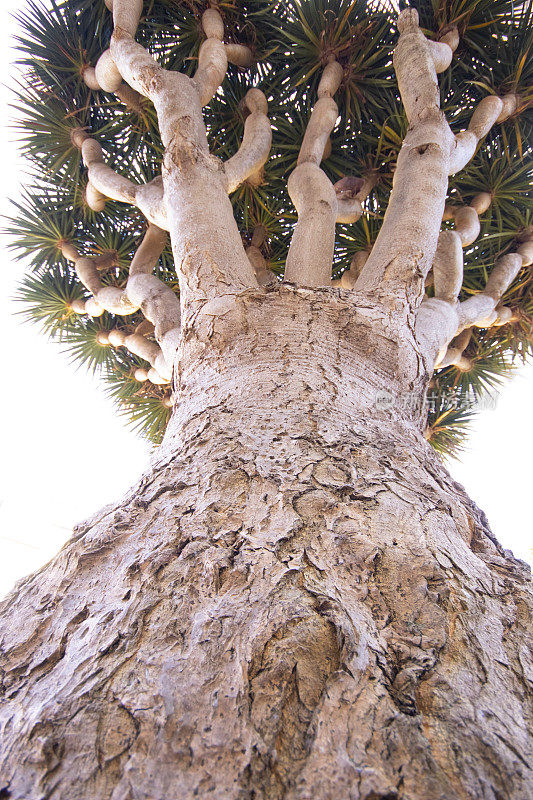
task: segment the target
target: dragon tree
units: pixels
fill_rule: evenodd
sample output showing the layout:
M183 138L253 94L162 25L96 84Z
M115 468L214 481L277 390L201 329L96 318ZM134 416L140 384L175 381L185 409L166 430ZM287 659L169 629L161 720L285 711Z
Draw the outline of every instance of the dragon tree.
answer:
M32 167L32 182L8 225L12 245L29 266L19 294L23 314L61 342L76 361L98 371L123 412L155 444L150 467L124 499L80 525L54 560L17 585L1 606L0 798L19 800L522 800L533 799L533 597L529 567L499 545L482 513L448 473L441 456L457 452L477 403L531 353L533 337L533 232L530 197L533 4L499 0L415 0L408 6L382 0L54 0L47 6L29 1L19 16L21 81L15 101L21 145ZM80 418L69 457L81 459L92 422Z

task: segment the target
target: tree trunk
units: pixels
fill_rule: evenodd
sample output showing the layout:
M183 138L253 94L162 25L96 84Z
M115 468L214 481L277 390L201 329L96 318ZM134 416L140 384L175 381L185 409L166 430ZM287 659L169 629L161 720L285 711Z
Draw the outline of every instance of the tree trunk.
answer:
M419 432L428 373L410 332L409 318L401 328L393 301L388 309L360 294L334 289L304 290L288 286L249 291L208 302L184 328L177 370L177 403L166 439L152 468L120 505L105 509L80 528L51 564L22 582L0 608L3 672L1 799L220 800L525 800L533 797L532 717L531 586L529 569L494 542L483 516L446 472Z

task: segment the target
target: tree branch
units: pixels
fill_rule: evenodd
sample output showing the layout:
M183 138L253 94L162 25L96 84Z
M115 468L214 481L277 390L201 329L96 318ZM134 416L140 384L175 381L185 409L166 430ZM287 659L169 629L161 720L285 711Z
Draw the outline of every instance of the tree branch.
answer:
M485 137L495 122L504 122L516 108L516 95L507 95L502 98L495 96L488 96L482 99L474 111L467 130L456 135L450 158L450 176L464 168L473 156L480 140Z
M111 51L108 49L102 53L95 67L95 78L100 88L104 91L111 93L115 93L123 83L123 79L112 58Z
M110 48L100 56L95 67L85 67L82 71L82 76L87 86L91 89L104 91L116 94L129 108L140 112L139 94L124 83L122 76L115 63ZM140 17L139 2L136 0L132 3L127 0L116 0L116 11L117 17L120 21L131 29L135 21L135 31ZM113 0L104 0L108 10L113 11ZM140 5L142 11L142 1Z
M257 281L260 286L268 286L275 285L279 282L277 277L268 267L267 262L260 249L266 237L266 230L263 225L257 225L254 229L250 246L246 250L246 254L254 270Z
M90 184L107 198L124 202L136 206L136 199L137 185L117 173L104 163L101 145L94 139L88 138L83 142L81 150L84 162L88 170Z
M179 73L166 71L133 39L138 18L137 9L125 27L119 24L118 9L125 4L125 0L115 0L113 7L115 27L111 41L111 54L121 74L128 84L153 101L157 113L161 137L166 150L163 165L163 178L169 221L164 225L171 233L175 263L179 276L182 302L187 306L194 297L203 302L210 296L258 285L254 273L243 247L226 189L226 178L219 161L210 155L201 107L222 76L221 48L222 20L216 9L209 9L203 17L208 38L204 43L196 80Z
M448 303L455 303L460 292L463 280L463 255L461 239L456 231L442 231L439 236L438 243L433 265L435 297Z
M229 43L224 45L228 62L242 68L249 68L253 63L253 56L251 51L247 46L236 43Z
M135 90L153 102L157 113L162 141L167 148L177 131L194 141L196 146L207 152L208 149L198 92L192 80L181 73L167 71L156 62L143 46L137 43L134 38L139 17L138 12L139 4L134 0L131 8L128 12L128 0L113 0L114 31L111 38L110 49L114 63L125 81ZM125 28L119 22L125 23Z
M356 288L366 291L381 290L416 305L423 297L424 279L432 264L436 250L447 189L450 153L454 138L441 110L435 63L442 67L441 59L418 27L418 15L415 9L408 8L399 15L397 24L400 35L393 59L402 101L409 121L409 128L398 157L389 203L381 229L369 258L356 284ZM446 42L438 50L441 55L445 46L451 49Z
M459 322L458 327L458 333L467 327L474 326L487 328L492 326L497 321L498 315L495 310L504 293L515 279L523 265L523 257L517 253L510 253L498 259L488 279L485 289L481 292L471 297L459 304L458 313Z
M198 63L198 68L192 80L198 91L202 107L207 105L214 96L225 77L228 63L225 46L222 42L224 35L224 24L219 12L214 8L209 8L202 14L202 26L207 38L200 47Z
M102 285L94 259L81 257L76 248L69 244L62 245L63 255L74 262L77 275L85 287L93 294L93 298L84 302L78 302L71 307L78 313L86 313L98 317L104 310L119 315L129 315L141 309L146 319L152 323L158 344L127 337L127 341L120 342L133 352L149 361L162 379L168 382L171 377L174 357L178 345L180 326L180 303L174 292L152 273L166 244L167 234L156 226L150 225L131 263L129 276L125 289Z
M265 95L258 88L252 88L247 92L244 102L250 113L245 120L243 140L236 154L226 161L224 165L228 194L233 191L246 180L255 176L260 176L261 170L267 159L271 148L272 134L270 122L267 116L268 105Z
M409 121L409 128L398 157L389 203L382 226L371 254L355 287L364 291L379 290L416 307L423 299L425 279L434 261L440 240L440 252L437 256L440 290L446 295L455 290L462 267L456 238L447 234L440 239L440 225L443 215L449 175L457 171L471 158L479 141L501 115L505 104L501 99L493 96L484 98L475 110L467 131L454 137L440 109L439 92L436 73L446 67L458 42L457 30L452 30L438 43L428 41L418 27L418 12L410 7L398 16L399 40L393 57L401 96ZM475 208L461 207L452 212L462 247L474 241L479 233L478 213ZM446 278L443 257L444 251L454 252L450 264L451 272Z
M115 172L104 162L102 148L96 140L88 137L86 133L82 131L81 149L84 162L87 167L89 179L86 198L89 206L95 211L102 211L105 205L106 198L128 203L138 208L145 216L149 222L167 231L168 225L164 202L162 176L158 176L147 184L137 185Z
M140 19L143 7L143 0L110 0L105 4L113 12L113 21L115 30L121 31L128 34L132 37L135 36Z
M501 114L503 107L502 99L494 96L487 96L479 103L472 116L467 131L458 133L455 137L450 160L449 174L452 175L464 168L474 155L479 141L485 136Z
M352 257L349 269L342 274L340 281L340 286L345 289L353 289L360 274L369 257L369 252L365 250L356 252Z
M173 362L179 341L180 327L180 303L174 292L152 273L166 244L167 238L166 232L154 226L149 226L144 238L132 261L126 291L129 300L140 308L145 316L154 326L156 338L163 352L163 363L155 366L162 375L167 375L172 372Z
M117 348L123 346L130 352L140 357L152 365L148 371L141 369L135 371L134 376L140 382L147 380L156 385L165 385L169 384L171 377L167 375L161 375L156 366L162 362L162 351L159 345L155 342L148 339L140 333L136 332L129 334L117 328L108 332L104 330L97 338L99 343L104 345L109 344Z
M472 328L467 328L455 338L440 361L435 366L439 368L444 368L452 365L465 372L469 371L472 367L472 361L464 356L464 352L471 339L473 330Z
M367 198L376 183L377 177L375 173L371 171L363 177L347 176L341 179L334 184L334 188L337 196L338 209L336 222L341 223L355 223L360 217L363 210L363 203Z
M504 255L498 259L489 277L484 290L460 303L456 302L461 283L445 265L445 253L442 254L443 270L438 261L435 275L436 296L423 301L416 314L415 333L424 350L433 359L436 367L452 362L459 355L452 353L448 354L449 343L466 329L473 327L487 328L496 325L508 324L512 317L512 310L499 305L504 294L515 279L523 266L527 266L533 261L533 232L528 232L526 240L520 245L517 252ZM457 259L459 254L457 239L454 239L453 250Z
M336 192L330 180L319 166L323 157L325 148L338 117L338 108L333 96L339 87L343 74L342 68L338 62L332 60L325 68L318 89L318 100L313 109L300 150L297 166L288 179L288 192L299 216L291 241L286 263L285 280L300 285L314 287L330 285L338 204Z
M138 113L142 113L143 109L141 103L141 95L120 78L120 82L117 87L113 92L118 99L129 109ZM95 67L87 66L82 69L82 77L86 85L93 90L107 91L98 81Z
M485 212L489 207L492 201L490 193L483 192L476 195L469 206L456 206L446 203L443 220L455 220L455 231L447 230L441 231L433 264L433 280L435 287L435 297L453 304L457 299L463 282L463 259L462 248L471 245L477 238L480 231L479 215Z

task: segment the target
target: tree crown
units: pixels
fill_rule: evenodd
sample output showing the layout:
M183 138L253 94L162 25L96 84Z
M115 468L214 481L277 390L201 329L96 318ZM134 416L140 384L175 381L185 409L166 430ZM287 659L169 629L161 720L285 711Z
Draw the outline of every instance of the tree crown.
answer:
M235 177L229 193L239 232L260 283L282 278L298 216L287 189L287 179L302 162L302 143L310 140L310 151L323 134L307 135L318 98L335 97L336 117L324 136L318 161L346 212L336 226L332 279L348 290L377 239L390 198L397 161L409 124L391 59L398 37L394 2L364 0L228 0L212 3L195 0L151 0L143 5L135 40L165 69L194 76L202 65L202 44L219 40L218 21L230 66L203 109L210 152L226 163L237 155L248 126L255 143L267 139L263 101L249 89L260 89L267 101L273 140L266 161L259 156L242 179L242 162L231 161ZM126 183L111 198L97 188L90 172L100 163L137 185L149 184L161 174L164 150L157 115L151 100L132 89L103 57L113 32L113 17L103 0L54 1L50 10L32 1L20 16L20 62L24 71L16 102L21 142L35 175L9 227L14 249L31 264L20 291L25 315L66 345L75 360L100 371L111 393L140 431L156 444L161 440L171 409L169 377L154 368L157 332L138 307L122 315L118 305L95 309L89 302L92 287L124 291L139 244L147 230L146 209L127 201ZM475 153L465 167L450 176L443 230L461 232L464 266L459 298L462 302L484 291L493 266L502 256L531 249L531 186L532 2L518 6L509 0L420 0L410 4L418 10L420 28L430 42L455 44L452 61L439 77L441 106L454 132L468 128L473 112L487 97L508 99L509 109L475 141ZM516 361L532 352L533 277L525 255L520 268L500 295L496 316L460 330L434 372L429 394L428 439L443 453L456 452L475 404L509 372ZM152 221L148 229L155 242L140 272L151 271L177 297L180 288L169 243L157 240ZM439 296L436 277L427 278L427 297ZM335 72L333 92L323 82ZM80 258L88 271L80 281ZM101 147L88 155L93 139ZM474 235L462 231L474 224Z

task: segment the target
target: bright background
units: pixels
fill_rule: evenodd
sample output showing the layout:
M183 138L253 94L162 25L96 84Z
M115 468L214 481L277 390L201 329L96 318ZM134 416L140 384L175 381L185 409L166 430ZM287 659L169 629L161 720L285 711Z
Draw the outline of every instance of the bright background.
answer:
M24 266L12 262L3 236L0 242L2 265L0 272L0 341L2 345L1 393L2 469L0 488L0 596L7 592L16 580L46 563L69 537L72 527L103 505L120 498L148 464L151 447L126 428L95 378L71 365L59 345L49 342L34 328L20 323L15 315L18 306L11 301ZM448 465L454 478L464 485L472 498L484 509L500 542L522 559L533 560L533 542L530 507L532 495L530 455L533 451L533 427L529 417L533 395L533 366L521 369L516 378L505 386L495 409L480 412L469 446L460 463L455 460ZM5 82L0 88L0 100L4 111L0 133L0 214L10 214L8 198L16 199L27 177L15 146L16 135L9 125L10 86L14 86L13 69L9 77L16 26L11 14L24 7L24 0L5 0L0 11L0 68Z

